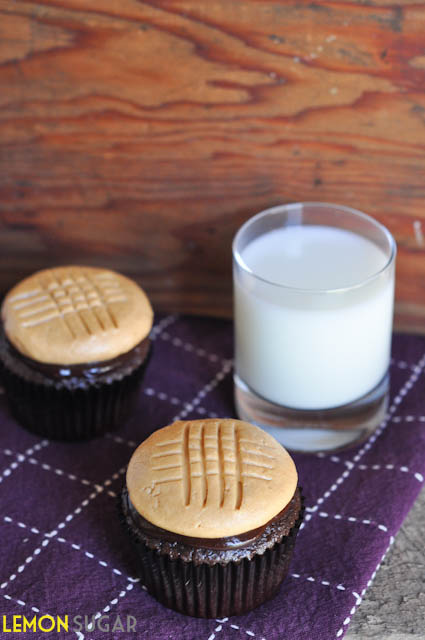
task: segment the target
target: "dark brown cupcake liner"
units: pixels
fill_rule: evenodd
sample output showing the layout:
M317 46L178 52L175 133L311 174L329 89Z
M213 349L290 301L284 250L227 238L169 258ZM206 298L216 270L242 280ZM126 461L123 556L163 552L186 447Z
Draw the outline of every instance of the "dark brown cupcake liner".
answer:
M304 510L302 506L297 520L287 536L262 553L256 555L251 559L247 558L237 561L230 561L225 564L199 564L181 559L172 559L167 555L149 547L138 534L137 529L125 508L126 490L119 503L120 519L132 541L138 557L140 578L149 593L165 606L181 613L195 617L210 618L217 618L243 614L264 603L275 595L288 572L296 537L302 520Z
M33 380L27 375L22 375L10 369L4 361L1 374L2 381L12 415L29 431L46 438L65 441L86 440L116 429L123 424L134 405L139 387L149 360L152 346L149 353L142 363L132 369L128 368L106 379L90 381L86 379L79 384L70 385L67 381L48 381L39 376Z

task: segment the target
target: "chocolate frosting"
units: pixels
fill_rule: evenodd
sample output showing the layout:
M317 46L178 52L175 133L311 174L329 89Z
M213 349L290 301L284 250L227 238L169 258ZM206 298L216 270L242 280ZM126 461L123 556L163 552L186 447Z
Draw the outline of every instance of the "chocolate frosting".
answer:
M127 490L124 489L121 498L121 508L125 523L134 541L141 542L161 554L165 554L174 560L179 559L196 564L226 564L231 561L239 562L245 559L252 559L255 555L262 554L291 533L294 528L298 528L301 522L303 512L301 490L297 488L292 499L283 510L262 526L239 535L220 538L199 538L180 535L155 526L138 513L130 501Z
M46 385L70 389L85 388L97 383L108 383L121 379L139 367L150 355L151 343L149 337L144 339L129 351L109 360L79 364L66 365L48 364L34 360L20 353L11 343L1 327L0 334L0 359L8 369L28 381Z

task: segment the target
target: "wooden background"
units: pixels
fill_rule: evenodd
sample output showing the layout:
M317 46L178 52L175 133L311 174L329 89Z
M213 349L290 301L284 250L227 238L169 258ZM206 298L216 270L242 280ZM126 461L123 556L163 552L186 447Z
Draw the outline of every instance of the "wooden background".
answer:
M283 202L302 200L331 201L363 209L388 225L398 243L397 325L404 329L425 331L425 3L385 0L319 2L254 0L80 0L0 1L0 292L34 269L59 263L80 262L114 267L136 278L148 291L156 308L223 314L231 313L231 238L242 221L263 208Z

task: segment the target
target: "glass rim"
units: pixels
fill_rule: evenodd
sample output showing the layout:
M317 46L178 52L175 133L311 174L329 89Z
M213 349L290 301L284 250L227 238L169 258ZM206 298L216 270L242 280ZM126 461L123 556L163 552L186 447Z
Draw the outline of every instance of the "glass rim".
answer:
M313 201L304 201L278 205L263 210L246 220L238 230L233 238L232 247L232 253L234 261L243 271L259 281L282 290L287 290L291 292L303 294L339 294L363 287L379 277L382 274L391 266L395 259L397 251L396 241L390 231L386 227L371 216L357 209L343 205L333 203ZM357 283L343 287L331 288L306 288L296 287L275 282L262 277L257 274L245 263L237 246L244 231L256 221L271 214L277 213L282 211L305 206L312 206L318 209L323 208L338 210L355 216L373 225L387 239L391 253L383 267L366 278ZM302 225L290 225L292 226L303 226Z

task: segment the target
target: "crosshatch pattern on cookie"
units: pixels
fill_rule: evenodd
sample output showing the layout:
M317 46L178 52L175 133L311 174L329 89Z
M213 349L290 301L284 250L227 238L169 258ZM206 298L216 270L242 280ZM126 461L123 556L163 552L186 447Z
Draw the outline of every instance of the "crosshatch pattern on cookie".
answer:
M268 472L274 468L275 457L272 453L274 448L252 442L245 436L239 425L234 422L224 424L220 420L196 423L182 422L180 439L171 440L157 444L155 453L151 456L154 461L154 486L166 483L177 482L181 484L183 505L189 506L196 495L200 497L202 508L212 503L221 507L232 504L234 509L240 510L244 497L244 482L246 478L254 478L261 481L269 482L273 479ZM192 491L195 487L201 491ZM258 451L253 450L254 444Z
M11 298L12 307L18 314L19 321L23 327L31 327L57 319L60 319L73 338L83 334L92 335L113 328L118 328L118 322L110 305L116 302L126 302L127 298L118 280L113 274L103 273L92 275L82 269L68 269L60 274L50 271L46 271L39 275L37 279L39 286L31 291L19 294Z

